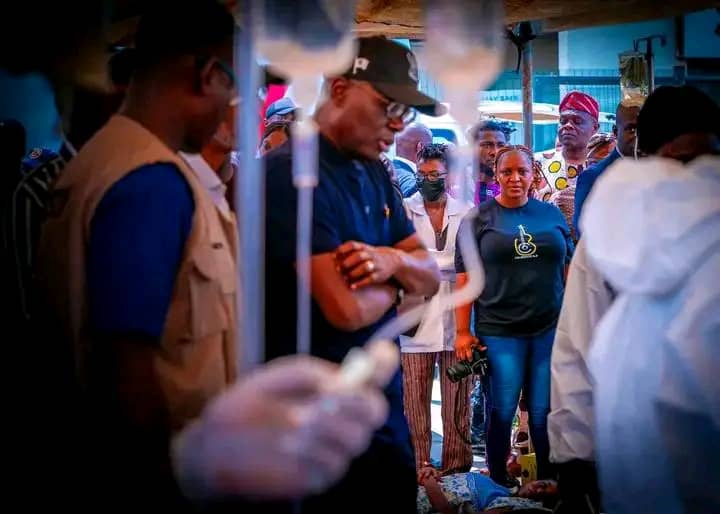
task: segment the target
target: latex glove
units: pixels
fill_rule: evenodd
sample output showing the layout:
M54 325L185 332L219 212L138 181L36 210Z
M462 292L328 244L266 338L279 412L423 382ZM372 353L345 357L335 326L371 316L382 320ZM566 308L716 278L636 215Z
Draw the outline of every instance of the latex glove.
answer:
M388 406L377 385L364 385L348 388L337 387L339 366L319 359L303 356L293 356L276 360L254 371L216 399L206 410L201 418L178 436L173 445L174 466L181 486L188 496L198 500L237 496L252 499L291 499L321 492L337 482L345 473L351 460L367 448L373 433L387 418Z

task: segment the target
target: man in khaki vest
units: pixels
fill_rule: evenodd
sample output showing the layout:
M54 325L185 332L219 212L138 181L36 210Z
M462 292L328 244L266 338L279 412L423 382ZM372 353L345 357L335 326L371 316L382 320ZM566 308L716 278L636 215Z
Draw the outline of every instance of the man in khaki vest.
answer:
M38 277L55 337L64 336L74 356L74 377L87 418L87 437L95 437L104 454L88 460L113 471L88 488L99 494L108 487L123 491L119 501L141 498L170 508L180 500L169 468L168 443L171 434L199 415L206 402L225 388L235 377L235 224L230 214L218 210L189 166L176 154L180 150L197 153L214 134L236 93L232 64L234 21L230 13L217 2L196 0L149 13L141 20L136 37L136 68L122 109L84 145L55 186L50 214L38 250Z
M321 492L341 478L351 460L364 451L372 434L387 416L387 403L379 391L394 371L393 363L375 366L373 376L348 388L338 365L310 357L295 357L265 365L226 389L235 376L235 238L233 217L219 208L177 151L197 152L211 139L235 95L232 61L233 19L216 0L187 0L183 2L153 2L153 11L142 17L136 38L137 64L124 107L81 150L52 189L51 211L40 243L37 273L42 294L40 338L27 346L37 353L23 389L42 391L26 404L31 416L12 412L25 432L42 431L29 445L15 444L23 455L22 481L42 495L20 495L26 504L68 505L75 512L134 512L140 509L177 513L195 511L179 491L214 508L229 505L231 512L243 511L238 501L285 499ZM38 466L53 465L53 472L37 473Z

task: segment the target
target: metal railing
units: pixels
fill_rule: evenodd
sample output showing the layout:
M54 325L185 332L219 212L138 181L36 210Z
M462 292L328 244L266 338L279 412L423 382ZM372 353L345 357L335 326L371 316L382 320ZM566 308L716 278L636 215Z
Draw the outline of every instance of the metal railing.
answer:
M534 102L541 103L558 104L566 93L573 90L579 90L591 95L598 101L601 111L614 113L620 98L620 77L617 69L574 69L561 74L555 71L537 71L533 77L533 86ZM478 94L478 100L488 100L522 102L521 78L517 72L508 70L502 73L491 87L486 91ZM550 148L555 144L556 125L543 125L534 127L534 150L538 151ZM685 78L675 69L656 69L656 86L683 83ZM420 89L430 95L440 99L445 97L442 89L429 74L420 70ZM522 139L521 125L517 124L518 129L511 137L512 143L520 143ZM601 123L600 131L612 131L612 123Z

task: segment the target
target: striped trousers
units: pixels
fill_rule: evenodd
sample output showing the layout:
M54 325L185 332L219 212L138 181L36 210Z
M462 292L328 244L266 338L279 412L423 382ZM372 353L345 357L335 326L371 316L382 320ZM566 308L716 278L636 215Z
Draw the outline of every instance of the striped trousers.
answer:
M455 384L447 378L445 371L448 367L454 365L458 360L453 351L428 353L402 353L401 358L403 375L404 409L408 422L415 453L417 468L423 467L423 463L430 461L431 438L431 396L435 363L439 364L441 391L441 412L443 428L443 438L441 470L446 474L470 471L473 461L471 448L458 433L459 428L465 439L469 440L469 396L472 383L470 376ZM457 424L455 423L456 411L456 397L460 403L457 407Z

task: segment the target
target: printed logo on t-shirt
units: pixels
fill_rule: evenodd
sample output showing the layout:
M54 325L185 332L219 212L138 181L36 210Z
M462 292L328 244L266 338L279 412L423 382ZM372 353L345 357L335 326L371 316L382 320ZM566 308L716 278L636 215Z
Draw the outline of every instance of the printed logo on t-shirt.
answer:
M537 247L533 242L533 236L529 233L528 233L523 225L518 225L519 237L514 239L514 245L516 256L513 258L517 260L520 259L537 258L538 256L536 253Z

